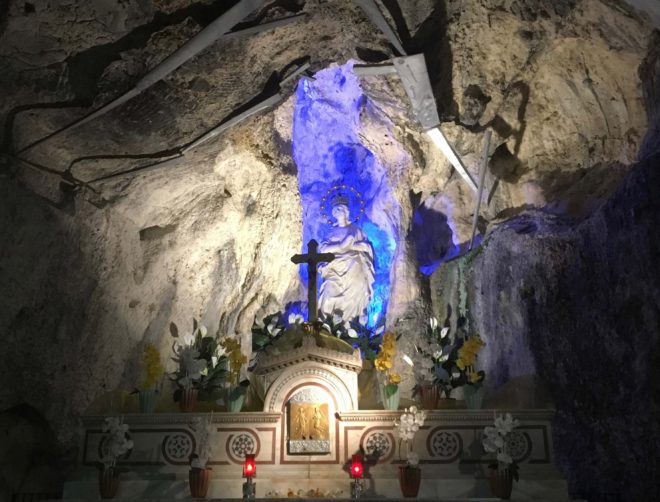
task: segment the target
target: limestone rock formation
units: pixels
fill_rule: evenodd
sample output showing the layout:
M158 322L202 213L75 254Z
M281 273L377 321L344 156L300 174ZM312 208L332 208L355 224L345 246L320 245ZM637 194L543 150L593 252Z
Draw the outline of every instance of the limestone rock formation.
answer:
M11 2L0 8L1 163L0 176L0 333L5 338L0 410L24 402L41 412L64 443L74 445L76 419L101 393L135 386L141 346L152 341L169 355L169 322L187 327L194 316L218 334L239 332L249 347L249 328L255 316L273 312L305 296L299 273L288 259L303 246L305 209L300 191L301 158L296 153L299 139L315 145L340 132L377 167L386 197L370 212L397 245L393 253L387 322L413 334L429 311L425 274L458 252L470 236L475 196L415 121L405 92L396 76L350 78L356 105L350 115L339 85L324 87L323 73L359 63L382 63L397 54L358 6L349 0L268 1L238 28L304 14L295 24L215 43L162 80L105 116L23 151L26 147L129 90L142 76L235 3L215 1L163 0L117 2L69 0L61 2ZM646 214L636 209L634 187L655 181L648 167L639 167L605 207L599 205L613 193L641 151L648 166L658 143L658 39L646 21L616 2L527 0L415 0L385 3L384 12L410 54L424 52L445 134L476 178L485 128L495 131L479 228L491 236L471 266L471 314L485 337L502 336L486 358L494 385L532 373L560 383L552 394L561 410L564 457L570 470L570 440L587 426L569 401L568 367L546 364L551 342L558 339L560 353L568 357L578 343L572 319L586 331L615 321L602 306L605 284L590 278L580 290L571 279L595 275L596 262L612 272L611 280L623 278L621 312L654 318L648 307L653 288L635 293L632 281L656 263ZM308 80L318 75L316 103L335 128L324 138L325 130L294 132L299 78L279 86L293 69L309 61ZM277 107L252 117L167 166L148 166L179 154L181 148L224 121L278 92L282 98ZM626 338L615 338L613 344L609 358L625 352ZM596 367L584 366L583 384L594 378ZM583 310L564 309L568 286L572 301ZM630 253L639 253L633 269L623 268ZM594 214L578 227L566 218ZM326 152L314 152L305 162L315 164ZM578 392L577 401L591 407L589 397ZM645 243L636 249L624 237ZM621 403L618 393L608 404Z
M660 214L657 194L660 187L660 157L656 137L648 136L641 161L632 168L614 194L587 219L578 220L541 211L527 211L495 228L478 250L436 271L431 282L435 311L442 316L448 303L470 319L470 328L480 333L489 346L480 361L487 373L487 384L493 394L517 381L523 385L509 393L518 404L535 402L540 385L524 385L537 379L556 407L555 447L573 495L591 500L631 500L655 498L659 495L652 471L660 460L653 446L658 440L660 386L654 377L660 346L660 290L658 286L660 241L656 230ZM658 91L657 36L641 71L647 96L656 96ZM657 130L657 102L654 97L647 102L652 131Z

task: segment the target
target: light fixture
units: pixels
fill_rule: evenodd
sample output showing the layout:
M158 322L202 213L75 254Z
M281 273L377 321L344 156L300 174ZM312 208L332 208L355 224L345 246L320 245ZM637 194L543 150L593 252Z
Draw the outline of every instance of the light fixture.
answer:
M351 460L350 471L350 476L353 480L351 483L351 498L356 499L360 498L362 493L364 489L362 480L363 476L363 458L361 453L353 455Z
M472 190L477 191L477 185L468 172L442 132L438 127L434 127L426 131L427 134L433 142L442 152L459 174L468 184Z
M246 454L243 466L243 477L246 478L246 482L243 485L243 499L255 499L256 485L252 480L256 475L256 469L255 454Z

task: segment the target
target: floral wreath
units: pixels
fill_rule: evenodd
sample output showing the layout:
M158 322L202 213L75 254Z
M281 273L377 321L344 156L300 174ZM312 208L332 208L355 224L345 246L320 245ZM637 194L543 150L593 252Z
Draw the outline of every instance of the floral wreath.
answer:
M352 196L354 200L357 199L359 207L358 215L353 219L353 223L357 223L361 218L365 211L365 205L362 195L354 188L341 183L330 188L322 198L321 201L321 212L323 216L330 225L332 223L332 219L327 211L327 204L333 200L338 197L342 197L347 198L347 196Z

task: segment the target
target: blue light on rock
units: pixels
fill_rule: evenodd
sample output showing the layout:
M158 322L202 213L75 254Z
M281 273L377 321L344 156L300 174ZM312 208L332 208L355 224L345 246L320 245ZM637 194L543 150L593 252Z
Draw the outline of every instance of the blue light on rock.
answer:
M373 153L361 143L359 135L361 113L367 105L359 80L352 71L353 62L318 72L314 81L302 79L297 88L293 125L293 154L298 170L298 180L302 204L303 232L303 247L305 252L307 243L312 237L321 243L331 228L328 217L321 209L321 200L332 186L345 185L358 191L364 201L364 212L357 223L367 235L374 249L375 263L375 275L374 294L367 309L368 325L372 328L385 315L390 293L390 271L397 244L396 222L399 216L400 208L389 186L385 170ZM349 209L354 220L360 214L360 201L352 200ZM302 280L307 283L307 267L300 267Z

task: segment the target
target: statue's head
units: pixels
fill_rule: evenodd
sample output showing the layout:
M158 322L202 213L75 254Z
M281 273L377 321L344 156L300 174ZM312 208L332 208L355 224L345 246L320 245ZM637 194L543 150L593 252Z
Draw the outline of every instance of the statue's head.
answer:
M348 207L349 200L347 196L340 192L337 192L330 200L330 204L332 207L331 213L337 222L338 226L343 226L347 225L350 221L350 211Z
M347 205L341 204L333 206L332 211L332 215L335 219L338 226L347 226L350 222L350 212Z

